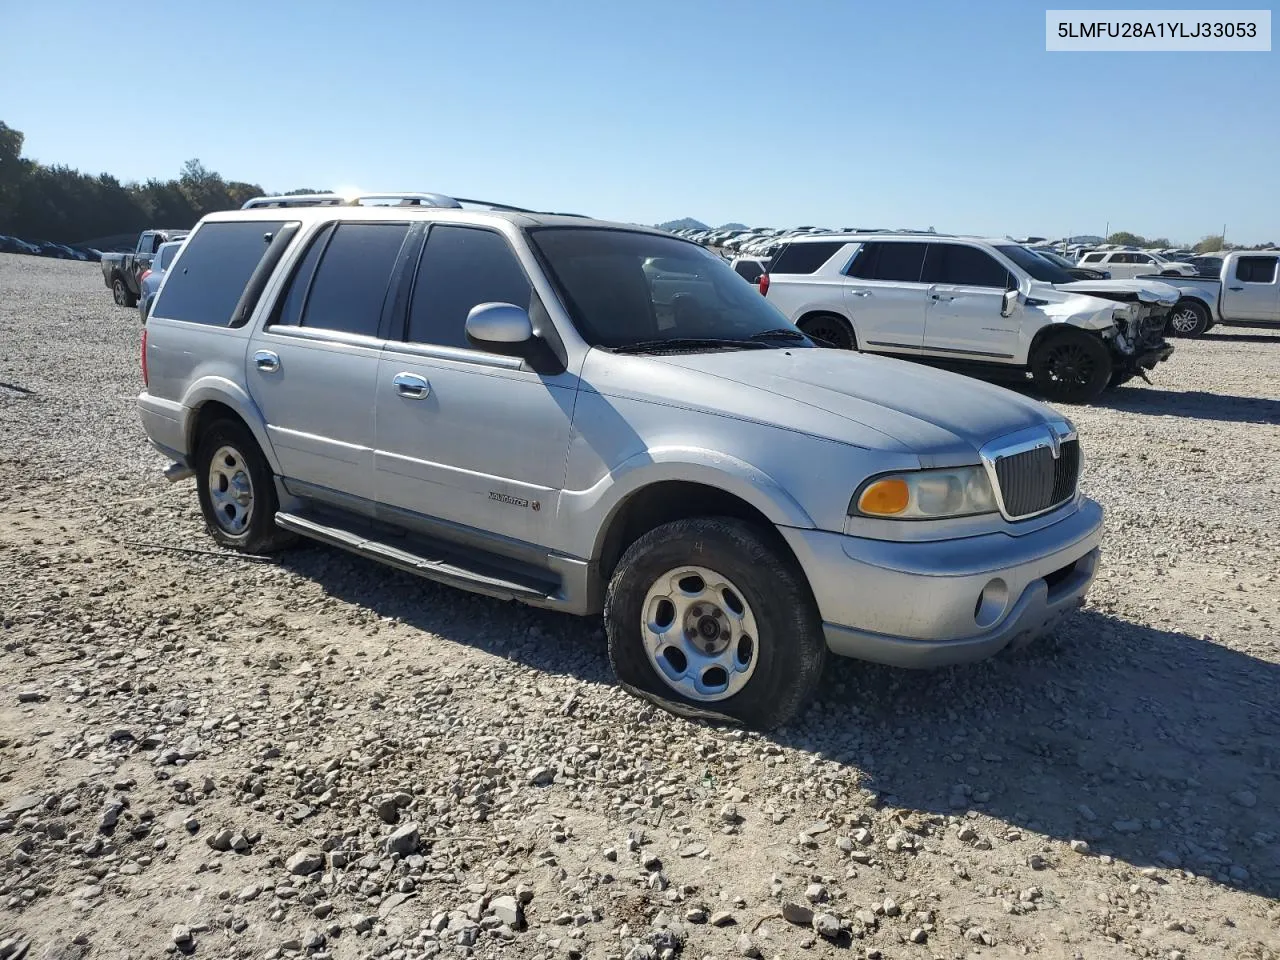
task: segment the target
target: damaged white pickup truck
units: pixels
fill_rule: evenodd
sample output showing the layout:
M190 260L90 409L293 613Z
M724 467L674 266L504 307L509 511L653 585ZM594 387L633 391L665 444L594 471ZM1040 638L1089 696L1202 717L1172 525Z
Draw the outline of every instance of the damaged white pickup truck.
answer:
M1156 281L1076 280L1060 268L1012 241L928 234L843 235L796 237L778 253L760 284L761 292L805 333L832 346L899 357L988 378L1031 379L1048 399L1075 403L1090 402L1106 390L1145 373L1174 352L1163 336L1167 313L1179 297L1174 288Z

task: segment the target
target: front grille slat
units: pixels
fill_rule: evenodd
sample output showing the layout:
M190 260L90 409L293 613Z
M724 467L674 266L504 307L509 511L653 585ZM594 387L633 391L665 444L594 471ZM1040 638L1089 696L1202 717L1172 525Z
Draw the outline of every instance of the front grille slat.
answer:
M1068 500L1075 495L1080 463L1078 440L1072 439L1061 442L1059 455L1056 459L1047 446L995 459L994 468L1007 515L1015 519L1042 512Z

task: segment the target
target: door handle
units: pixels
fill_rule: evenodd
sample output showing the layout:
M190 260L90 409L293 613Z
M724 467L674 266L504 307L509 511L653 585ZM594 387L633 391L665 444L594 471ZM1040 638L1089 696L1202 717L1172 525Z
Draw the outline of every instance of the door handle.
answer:
M422 399L428 396L430 391L429 382L423 377L406 372L402 372L392 379L399 395L407 398Z
M848 290L849 294L853 296L864 297L872 296L871 291L863 290Z
M946 296L934 294L930 296L931 300L940 302L947 301L952 301L957 298L953 296Z
M275 352L264 350L255 353L253 358L256 366L260 371L269 372L274 372L280 369L280 358Z
M1237 292L1241 292L1246 288L1237 286L1233 286L1228 288L1229 291Z

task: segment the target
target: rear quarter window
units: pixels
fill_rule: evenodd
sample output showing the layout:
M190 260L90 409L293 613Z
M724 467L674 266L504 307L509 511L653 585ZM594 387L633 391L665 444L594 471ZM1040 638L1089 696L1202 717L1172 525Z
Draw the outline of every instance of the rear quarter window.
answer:
M199 324L227 326L255 269L267 253L271 239L285 225L285 221L226 221L206 223L186 240L181 264L166 278L163 291L152 312L155 317Z
M846 244L841 241L797 243L787 244L772 261L769 272L773 274L813 274Z

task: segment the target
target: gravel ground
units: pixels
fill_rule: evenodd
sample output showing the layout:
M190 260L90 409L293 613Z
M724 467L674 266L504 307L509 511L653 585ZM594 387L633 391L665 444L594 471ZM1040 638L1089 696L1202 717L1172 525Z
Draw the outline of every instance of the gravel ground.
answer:
M1108 508L1105 562L1087 607L1050 638L1009 658L934 673L907 673L844 661L831 664L815 705L797 725L768 737L677 720L620 692L610 681L600 625L454 592L316 545L264 564L221 554L203 533L191 482L167 485L135 419L140 329L135 313L114 308L96 265L0 256L0 960L27 957L429 957L433 956L610 958L854 956L859 957L1280 958L1280 582L1280 332L1232 330L1180 345L1153 385L1125 386L1099 407L1070 409L1086 445L1086 488Z

